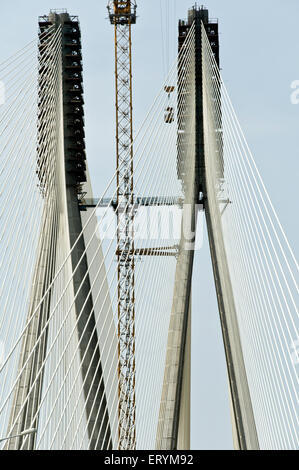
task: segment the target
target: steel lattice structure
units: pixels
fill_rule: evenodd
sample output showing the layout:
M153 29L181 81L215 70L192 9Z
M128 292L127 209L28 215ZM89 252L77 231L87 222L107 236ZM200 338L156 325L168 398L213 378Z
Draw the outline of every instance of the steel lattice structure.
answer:
M119 362L118 366L119 388L119 449L135 449L136 445L135 412L135 286L134 271L135 265L134 254L134 197L133 174L133 134L132 103L132 62L131 39L131 25L136 23L136 3L132 1L115 1L108 4L109 18L115 29L115 66L116 110L117 200L117 242L118 280L118 354Z

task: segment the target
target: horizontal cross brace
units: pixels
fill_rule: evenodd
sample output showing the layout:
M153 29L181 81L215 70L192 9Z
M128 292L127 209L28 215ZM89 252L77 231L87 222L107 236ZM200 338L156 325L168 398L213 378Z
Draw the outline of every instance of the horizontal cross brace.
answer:
M131 255L142 256L177 256L178 252L178 245L175 245L171 246L158 247L144 248L139 248L132 250L128 252L116 250L116 255L127 254L133 256ZM170 250L174 250L175 251L170 251Z
M150 197L138 197L134 199L135 206L171 206L178 205L182 204L182 199L177 197L172 196L170 197L158 196L153 197L149 196ZM117 206L117 202L116 199L107 198L97 199L85 199L85 198L80 201L80 208L85 211L87 208L104 207L111 207L116 210Z

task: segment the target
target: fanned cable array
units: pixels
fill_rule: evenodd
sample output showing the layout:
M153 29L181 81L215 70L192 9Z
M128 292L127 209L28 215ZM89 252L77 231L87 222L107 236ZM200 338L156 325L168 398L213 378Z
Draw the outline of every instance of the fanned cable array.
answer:
M172 26L172 25L176 23L177 0L159 0L159 14L160 18L161 40L161 51L163 71L163 78L167 76L170 66L172 62L172 57L177 54L175 52L177 49L177 41L176 32Z
M163 395L165 380L175 383L174 372L180 357L180 351L170 354L182 329L182 318L173 314L184 312L183 293L188 269L191 265L185 242L184 215L196 203L196 125L195 26L191 26L174 64L134 140L134 186L127 208L116 196L126 175L116 170L100 198L94 200L85 163L83 93L79 20L63 12L43 19L38 44L32 42L0 66L0 79L5 85L5 103L0 106L0 181L1 185L0 294L0 449L119 449L119 365L118 309L120 300L117 257L122 249L118 242L117 211L121 209L134 219L132 251L121 253L134 261L136 399L134 412L136 429L135 442L130 442L130 448L151 449L165 436L174 400L171 394ZM225 255L234 302L240 339L260 447L264 449L293 449L298 447L298 383L296 353L298 346L298 266L242 132L229 98L208 40L202 27L203 120L205 165L205 195L217 251ZM130 381L123 380L120 387L129 386ZM129 396L129 390L123 390L122 396ZM132 412L131 401L126 410ZM127 286L133 285L128 277Z
M207 37L204 31L202 38L205 160L207 195L212 220L211 222L216 239L223 237L226 256L232 288L248 382L259 443L261 449L298 449L298 362L296 354L298 347L298 265L278 218L242 131L221 76Z
M31 243L32 256L28 262L30 269L27 276L19 275L27 288L19 312L12 308L3 315L3 319L12 318L11 326L5 322L0 332L1 339L5 330L10 341L5 341L5 352L0 371L0 437L10 437L1 447L13 449L97 449L118 448L118 341L117 332L118 286L116 255L118 251L116 218L117 204L116 172L99 200L93 201L88 179L78 192L77 205L80 210L83 229L71 247L68 238L70 210L67 204L69 193L64 181L66 168L62 112L64 83L61 79L62 62L61 43L61 27L51 33L47 52L51 57L51 69L46 68L47 80L41 83L43 74L37 65L35 77L39 82L30 122L36 127L39 121L49 126L49 142L45 143L39 139L40 127L34 128L36 137L28 179L35 182L37 198L40 203L40 219L28 209L28 214L38 223L35 244ZM184 131L178 136L177 128L186 112L184 105L188 89L178 90L177 85L194 63L194 30L192 28L181 51L134 140L134 203L131 208L134 212L134 238L136 317L136 410L137 448L153 448L155 444L164 370L168 329L173 297L175 272L179 256L181 232L181 215L187 186L178 175L178 168L183 168L180 158L185 158L185 172L188 168L183 150L178 157L177 147ZM13 280L3 278L1 270L1 285L6 292ZM39 105L42 100L42 113L49 109L50 117L41 116ZM188 159L194 159L194 152L188 151ZM19 159L19 163L22 169L25 161ZM45 106L46 95L50 106ZM14 260L16 252L9 255ZM9 227L6 236L10 239Z
M38 251L44 259L53 255L50 245L48 253L42 251L40 232L44 231L46 237L51 237L50 232L55 232L55 216L57 205L55 193L56 141L55 137L57 128L57 101L59 97L57 63L60 52L59 32L53 34L51 28L40 37L39 50L37 54L36 40L32 42L1 65L1 78L5 88L4 104L0 107L1 135L0 163L1 167L1 241L0 250L1 254L0 335L3 355L1 362L5 361L6 354L10 354L9 364L1 372L1 401L13 385L18 367L21 367L20 358L24 350L30 346L23 336L16 346L15 341L23 329L28 313L33 307L30 301L31 292L37 288L41 274L35 271L36 258ZM5 435L12 420L12 409L17 397L10 394L5 411L1 417L1 434ZM39 107L42 101L46 125L43 142L39 136L38 119ZM47 174L47 182L45 185L42 174ZM45 153L47 153L47 162L42 164ZM37 152L41 160L37 163ZM45 68L41 71L41 62ZM35 328L33 319L31 327Z

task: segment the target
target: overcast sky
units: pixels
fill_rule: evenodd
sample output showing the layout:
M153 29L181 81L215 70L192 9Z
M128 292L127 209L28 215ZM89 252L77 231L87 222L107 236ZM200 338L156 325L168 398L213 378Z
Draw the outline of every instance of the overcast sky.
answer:
M249 2L237 0L210 0L206 2L212 16L220 19L220 61L225 82L265 183L292 247L298 254L298 203L295 197L298 188L299 164L298 126L299 105L291 104L291 83L299 78L299 0L253 0ZM83 45L87 156L93 183L94 194L99 195L114 171L115 159L114 79L113 30L107 18L106 0L64 0L62 4L52 4L44 0L15 0L11 2L1 2L0 29L0 63L37 35L37 16L48 13L50 8L67 8L70 13L80 17ZM228 449L232 447L225 365L207 241L205 237L203 248L196 256L193 291L192 404L192 447L206 449L221 448ZM134 70L134 95L135 129L139 126L161 84L163 77L163 61L160 16L160 0L138 0L138 20L133 32ZM172 17L169 23L173 41L169 53L173 56L177 27L175 19L187 17L187 8L192 5L192 0L169 0L172 4ZM165 6L167 0L161 0Z

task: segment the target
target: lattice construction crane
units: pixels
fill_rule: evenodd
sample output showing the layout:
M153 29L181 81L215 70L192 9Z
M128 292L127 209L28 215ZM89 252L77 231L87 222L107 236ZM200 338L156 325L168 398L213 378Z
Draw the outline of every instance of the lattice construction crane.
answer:
M108 5L109 19L115 30L115 75L116 97L116 132L117 198L117 243L118 283L118 384L119 410L118 414L119 436L119 450L134 450L136 446L135 400L135 283L134 272L135 268L134 251L134 211L133 166L133 130L132 107L132 62L131 39L131 26L136 23L136 10L137 6L135 0L129 1L112 0Z

